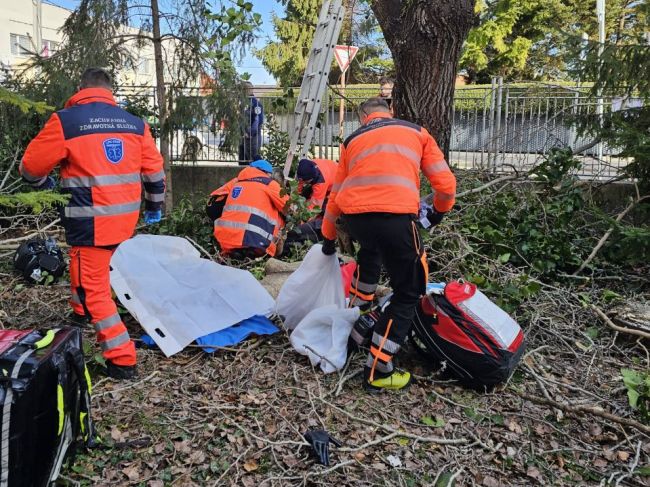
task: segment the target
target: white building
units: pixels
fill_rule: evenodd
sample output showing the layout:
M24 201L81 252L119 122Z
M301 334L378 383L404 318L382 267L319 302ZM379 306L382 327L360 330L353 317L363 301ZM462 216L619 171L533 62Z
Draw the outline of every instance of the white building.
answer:
M30 54L38 51L44 56L52 55L57 51L63 39L60 30L66 20L73 11L52 4L45 0L0 0L0 63L4 69L17 69L27 60ZM134 67L124 69L120 74L119 85L140 85L151 86L155 85L155 75L153 49L152 45L146 45L137 51L138 64ZM138 29L126 28L136 33Z
M58 31L70 14L69 10L46 3L39 5L39 1L25 0L15 0L11 1L5 0L0 3L0 60L5 67L16 67L25 61L29 54L38 51L44 55L48 55L56 51L62 39Z

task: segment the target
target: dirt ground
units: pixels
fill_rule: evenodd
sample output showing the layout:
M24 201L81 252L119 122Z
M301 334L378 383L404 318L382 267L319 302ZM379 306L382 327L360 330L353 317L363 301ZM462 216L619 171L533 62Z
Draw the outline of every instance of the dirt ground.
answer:
M466 390L426 368L419 356L406 350L400 358L405 366L416 373L416 381L406 392L371 395L362 390L359 375L365 357L358 353L342 372L326 376L293 351L284 332L209 355L193 347L169 359L157 350L139 349L139 379L133 382L118 382L102 377L96 356L98 350L89 327L84 333L87 354L94 379L93 414L104 447L78 454L73 465L65 468L60 480L61 485L165 485L322 486L569 485L650 485L650 428L630 409L620 373L621 368L647 369L650 363L646 342L608 329L587 304L580 305L577 290L545 285L545 291L525 302L528 318L523 324L528 342L526 356L508 383L487 394ZM66 285L29 287L10 271L10 254L1 256L0 320L5 328L50 328L60 325L60 317L68 312ZM326 429L344 445L331 448L331 465L327 467L316 464L301 434L311 427ZM143 332L131 318L127 322L134 338Z

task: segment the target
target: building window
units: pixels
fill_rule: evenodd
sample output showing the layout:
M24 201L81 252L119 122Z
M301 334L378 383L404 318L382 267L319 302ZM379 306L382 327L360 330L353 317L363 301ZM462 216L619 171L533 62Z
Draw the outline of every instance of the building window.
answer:
M54 54L59 48L59 43L54 41L48 40L43 40L42 43L41 55L44 57L48 57Z
M17 56L25 56L29 55L32 49L31 45L31 41L29 36L25 35L15 34L10 34L11 54Z
M138 65L138 74L145 75L149 75L151 72L151 68L152 60L148 59L142 59Z

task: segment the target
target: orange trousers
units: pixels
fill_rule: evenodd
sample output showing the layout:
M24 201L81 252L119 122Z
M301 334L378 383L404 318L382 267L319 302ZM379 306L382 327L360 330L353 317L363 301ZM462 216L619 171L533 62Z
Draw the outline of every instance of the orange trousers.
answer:
M127 366L135 365L136 361L135 345L129 336L128 332L117 311L117 307L112 298L110 282L110 261L115 248L84 246L73 246L70 251L70 275L72 296L70 302L74 312L88 317L96 332L97 340L101 347L103 357L116 365Z

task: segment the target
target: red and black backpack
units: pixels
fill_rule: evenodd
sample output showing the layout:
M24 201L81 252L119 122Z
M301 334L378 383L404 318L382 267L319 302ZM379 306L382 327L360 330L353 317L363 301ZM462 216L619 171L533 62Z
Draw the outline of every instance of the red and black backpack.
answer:
M413 343L424 353L438 364L444 364L448 375L471 387L490 387L507 380L514 370L525 349L524 335L519 325L504 311L492 302L471 283L454 281L446 284L443 290L436 290L424 296L419 303L412 327Z

